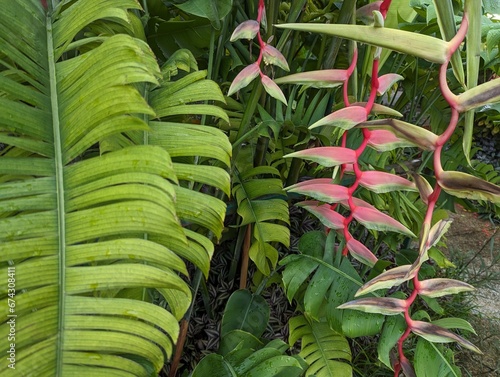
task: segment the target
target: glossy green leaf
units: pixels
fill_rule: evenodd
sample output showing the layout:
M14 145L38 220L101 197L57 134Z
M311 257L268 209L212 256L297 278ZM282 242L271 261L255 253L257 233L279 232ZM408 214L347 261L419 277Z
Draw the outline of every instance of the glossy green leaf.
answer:
M265 330L268 322L270 309L268 304L262 296L252 294L248 291L243 289L237 291L232 294L227 303L224 313L222 321L221 336L223 337L231 331L236 330L242 330L250 333L257 337L261 336Z
M215 353L211 353L203 358L197 365L193 372L192 377L203 377L212 375L212 377L216 375L222 377L237 377L237 376L228 362L222 356Z
M192 14L196 16L205 18L209 19L213 26L218 30L219 30L222 26L220 21L231 11L232 5L232 0L223 0L215 2L207 2L203 0L189 0L181 4L175 4L175 6L185 12Z
M456 377L461 376L460 369L453 363L453 353L451 349L444 348L443 346L434 344L424 339L419 339L415 351L415 363L414 361L416 375L419 377L444 376L452 376Z
M390 358L390 353L393 348L396 344L406 329L406 322L402 315L397 315L393 316L388 316L385 321L384 324L377 347L378 359L388 367L392 369L392 366Z

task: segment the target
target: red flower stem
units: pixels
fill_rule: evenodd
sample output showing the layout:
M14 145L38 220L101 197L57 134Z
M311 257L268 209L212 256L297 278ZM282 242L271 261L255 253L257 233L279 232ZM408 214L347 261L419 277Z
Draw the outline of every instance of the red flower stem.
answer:
M456 96L449 88L447 81L447 69L452 56L463 41L466 35L468 27L468 16L464 13L462 23L456 35L449 42L446 61L441 65L439 73L439 85L443 96L449 104L451 108L451 117L447 128L438 138L435 144L433 162L434 172L438 182L436 184L433 191L427 199L428 205L422 229L430 229L432 222L432 218L435 206L442 189L439 183L439 178L443 171L441 160L441 153L443 147L453 134L457 125L459 116L458 105L456 100ZM414 278L414 288L411 294L406 301L407 306L404 314L407 326L405 331L398 341L399 362L394 368L394 377L398 377L402 362L407 359L404 355L403 344L411 332L413 321L409 314L409 310L420 289L420 283L418 280L419 265ZM421 242L427 243L428 239L421 239ZM428 245L420 248L426 251Z

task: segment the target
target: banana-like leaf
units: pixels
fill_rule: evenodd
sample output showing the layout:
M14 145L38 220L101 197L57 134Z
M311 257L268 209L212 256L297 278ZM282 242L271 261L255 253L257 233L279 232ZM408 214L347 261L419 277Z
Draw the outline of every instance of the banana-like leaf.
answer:
M289 246L289 229L281 223L289 223L288 207L280 178L260 178L259 174L272 174L279 177L278 169L270 167L258 167L239 174L235 174L235 181L233 187L233 193L238 205L237 212L242 218L242 225L253 224L253 240L249 252L250 257L262 273L268 275L277 262L278 258L278 251L271 243L278 242L287 247Z
M448 43L439 39L425 35L401 30L373 26L328 24L287 24L275 25L280 28L324 34L341 37L376 46L393 50L422 58L434 63L443 64L446 60L449 48Z
M323 322L317 322L309 319L305 316L298 316L290 319L289 323L290 329L289 343L292 347L297 341L301 340L301 352L298 354L305 359L309 366L304 376L333 377L350 377L352 374L352 368L349 363L351 360L351 353L349 345L346 338L329 327L327 323Z
M86 26L96 21L102 26L107 22L129 25L128 10L140 8L138 2L131 0L110 1L82 0L60 3L56 9L46 9L39 0L13 1L1 0L0 43L2 54L0 66L0 132L9 134L9 142L0 153L0 256L2 274L7 275L7 265L15 269L17 310L8 312L8 290L0 291L0 307L3 314L0 333L6 334L9 327L7 314L16 315L16 375L85 375L144 376L160 371L179 333L178 319L184 314L191 299L190 289L177 273L186 274L186 267L180 257L190 245L176 215L174 185L177 181L169 154L162 148L146 145L138 146L123 135L144 133L149 127L142 119L155 115L137 89L147 83L157 85L161 75L154 56L145 43L126 34L85 38ZM172 313L126 293L155 287L165 297ZM133 145L96 156L89 148L107 139L110 145ZM4 357L0 362L0 375L8 373L8 361ZM2 341L0 348L5 354L8 350L8 344Z

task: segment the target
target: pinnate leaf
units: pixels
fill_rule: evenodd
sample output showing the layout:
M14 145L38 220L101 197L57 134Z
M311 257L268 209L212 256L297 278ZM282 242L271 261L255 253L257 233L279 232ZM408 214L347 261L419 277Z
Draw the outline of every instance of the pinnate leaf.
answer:
M276 83L270 78L266 75L262 75L261 80L264 87L264 88L269 95L287 105L287 101L283 93Z
M254 63L244 68L237 76L236 76L231 85L228 92L228 96L230 96L241 89L245 87L259 75L260 69L257 63Z
M367 297L348 302L339 306L338 309L353 309L358 310L369 313L377 313L387 315L396 315L405 311L407 305L405 301L400 299L395 298L377 297Z
M246 39L250 40L254 38L257 34L259 30L259 23L255 20L247 20L238 25L233 32L229 41L233 42L239 39Z
M308 128L311 129L322 126L329 125L338 127L345 130L348 130L352 128L356 125L367 120L367 116L365 108L358 106L351 106L336 111L319 120Z
M283 156L286 157L295 157L313 161L316 162L325 167L330 167L337 166L343 164L350 164L355 163L357 159L355 151L351 149L342 147L317 147L296 152Z
M460 198L464 198L476 200L483 200L490 201L494 203L500 203L500 187L494 184L465 173L453 171L444 171L439 174L437 178L440 185L446 192Z

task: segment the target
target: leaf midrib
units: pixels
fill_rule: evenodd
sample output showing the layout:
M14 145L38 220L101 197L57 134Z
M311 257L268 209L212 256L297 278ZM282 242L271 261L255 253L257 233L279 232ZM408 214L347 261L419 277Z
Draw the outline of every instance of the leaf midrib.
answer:
M62 376L64 331L65 303L65 265L66 241L64 191L64 167L59 112L58 96L57 91L56 62L54 52L53 38L52 19L49 11L47 13L46 20L47 42L47 54L49 74L49 83L53 134L55 171L57 211L58 230L59 274L58 285L59 283L58 316L58 333L56 350L56 361L55 376Z

